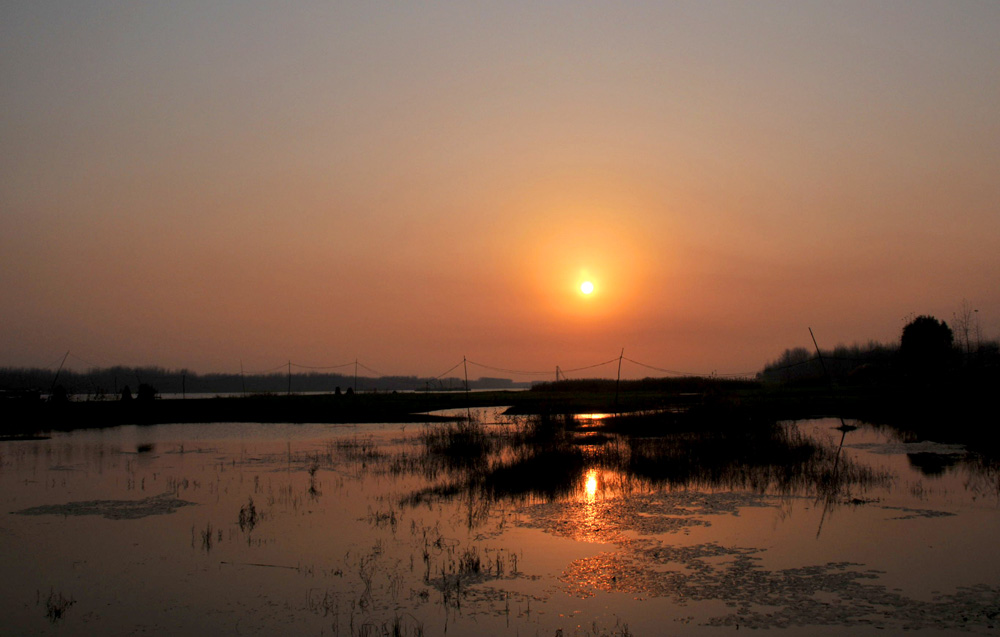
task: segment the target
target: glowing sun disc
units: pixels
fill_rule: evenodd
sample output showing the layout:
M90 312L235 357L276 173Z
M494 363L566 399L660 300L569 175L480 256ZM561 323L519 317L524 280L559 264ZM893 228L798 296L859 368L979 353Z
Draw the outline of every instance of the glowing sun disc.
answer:
M584 281L580 286L580 289L583 294L588 295L594 292L594 286L592 282L588 281Z

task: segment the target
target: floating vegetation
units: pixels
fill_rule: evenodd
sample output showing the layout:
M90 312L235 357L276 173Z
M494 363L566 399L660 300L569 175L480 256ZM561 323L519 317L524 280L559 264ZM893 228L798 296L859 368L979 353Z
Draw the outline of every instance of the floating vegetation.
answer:
M56 505L43 505L11 512L20 515L51 515L78 516L97 515L114 520L137 519L149 516L170 514L182 507L192 505L196 503L175 498L168 493L139 500L98 500L75 502Z
M904 514L891 518L897 520L907 520L919 518L930 518L951 517L956 515L955 513L944 511L924 509L916 509L907 507L889 506L883 506L882 509L889 510L898 511Z
M766 570L757 565L759 549L730 547L708 544L689 547L674 547L655 541L646 541L612 552L573 562L561 577L569 593L581 597L592 596L597 591L626 593L648 599L666 597L681 605L702 601L721 601L738 609L735 613L708 618L706 625L752 628L784 628L813 625L870 626L882 629L949 629L994 628L1000 618L1000 588L985 585L962 589L952 595L940 595L930 603L914 599L874 582L879 576L878 572L859 569L860 564L841 562L777 570ZM730 558L722 563L708 560L720 557Z
M1000 624L1000 588L986 586L962 587L954 594L937 596L929 603L887 590L884 586L863 581L871 577L868 573L847 569L839 564L821 566L770 572L756 572L752 582L740 581L750 593L760 596L748 599L741 595L742 606L739 612L710 619L706 624L716 626L741 626L753 629L819 625L851 627L867 626L878 629L903 630L992 631ZM760 606L774 607L765 612Z

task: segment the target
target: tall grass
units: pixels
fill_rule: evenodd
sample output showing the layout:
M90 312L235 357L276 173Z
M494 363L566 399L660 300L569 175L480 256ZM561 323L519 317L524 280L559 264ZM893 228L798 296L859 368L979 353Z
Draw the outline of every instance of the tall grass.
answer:
M573 419L543 415L524 419L515 426L492 431L475 423L448 424L422 434L424 446L423 467L426 476L439 481L404 498L404 506L441 499L465 498L469 528L487 517L492 502L530 498L554 499L580 490L585 472L595 467L654 485L753 491L757 493L794 494L828 498L849 492L852 487L864 489L883 482L888 478L845 460L835 446L809 439L794 426L749 418L740 407L723 403L703 406L685 413L647 413L606 420L603 433L595 437L592 429L583 431Z

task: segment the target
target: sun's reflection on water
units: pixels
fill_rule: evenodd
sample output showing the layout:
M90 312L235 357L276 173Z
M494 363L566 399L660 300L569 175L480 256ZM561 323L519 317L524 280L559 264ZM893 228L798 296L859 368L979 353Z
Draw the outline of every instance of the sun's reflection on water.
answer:
M602 412L596 412L594 413L583 413L574 415L574 419L577 423L586 424L590 423L592 421L597 421L604 420L613 416L615 414Z
M582 477L582 483L577 498L577 504L567 509L564 514L568 514L565 523L566 528L573 528L571 535L579 541L599 543L608 541L606 534L607 520L603 519L606 515L606 503L603 497L598 498L598 493L604 482L603 477L597 468L588 468Z
M596 501L596 497L598 485L597 477L597 470L592 468L588 470L585 476L585 486L584 484L585 499L588 504L592 504Z

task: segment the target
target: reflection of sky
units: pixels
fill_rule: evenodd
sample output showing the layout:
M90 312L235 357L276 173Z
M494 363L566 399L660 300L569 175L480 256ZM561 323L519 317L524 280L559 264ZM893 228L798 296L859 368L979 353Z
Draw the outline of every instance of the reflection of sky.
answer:
M784 500L721 488L654 486L603 465L583 470L569 495L513 506L522 524L500 525L497 537L467 535L464 499L443 500L432 508L391 506L399 492L429 486L427 475L388 475L395 447L412 455L413 426L226 425L127 427L56 434L51 440L0 442L0 501L8 512L34 506L94 500L142 500L166 492L198 505L142 520L110 520L98 517L7 515L9 558L0 563L0 614L18 635L43 633L34 591L54 589L81 600L70 610L65 628L78 628L91 599L112 601L77 632L118 632L149 620L136 610L178 609L157 615L159 632L178 632L193 621L219 632L232 632L228 614L189 615L195 611L235 608L256 595L271 609L290 600L310 599L314 610L299 608L295 619L317 634L333 621L311 594L340 596L340 625L346 628L348 603L356 593L360 559L379 567L372 591L378 602L396 608L391 581L438 598L436 590L407 566L428 550L431 578L472 546L483 556L517 554L520 573L543 578L506 577L485 583L510 593L511 622L527 622L515 593L537 586L544 622L579 613L581 623L606 611L625 617L637 634L659 634L656 624L675 611L701 622L722 611L722 603L768 595L807 623L801 596L819 601L840 615L864 611L861 600L905 620L908 612L950 613L946 604L924 605L934 589L948 595L958 586L997 583L997 559L992 547L1000 526L995 503L966 490L972 466L931 480L915 472L902 452L880 453L890 441L866 429L849 433L845 455L897 468L898 488L880 487L861 505L842 504L827 513L821 537L816 532L824 510L812 498L792 497ZM451 634L504 634L505 614L484 612L489 601L462 600L483 614L452 617ZM598 610L579 597L540 594L556 578L576 591L616 591L616 596L591 598ZM248 537L235 522L250 497L267 516ZM406 609L436 633L443 632L437 601ZM288 632L274 611L246 610L265 632ZM807 424L817 435L841 437L832 419ZM978 610L990 601L982 591L964 596ZM315 566L315 578L292 575L295 564ZM703 628L678 624L671 634L702 634ZM153 452L138 454L132 450L142 441L156 441ZM553 635L557 626L542 625L521 631ZM309 468L315 462L318 495L312 498ZM988 486L996 483L996 470L978 473ZM209 528L217 530L210 548L201 537ZM641 595L646 614L627 600ZM506 518L512 509L503 504L492 511ZM919 498L906 484L923 484ZM366 444L379 453L359 453ZM191 588L193 577L207 585ZM200 430L201 439L184 440ZM753 562L735 560L745 553Z

